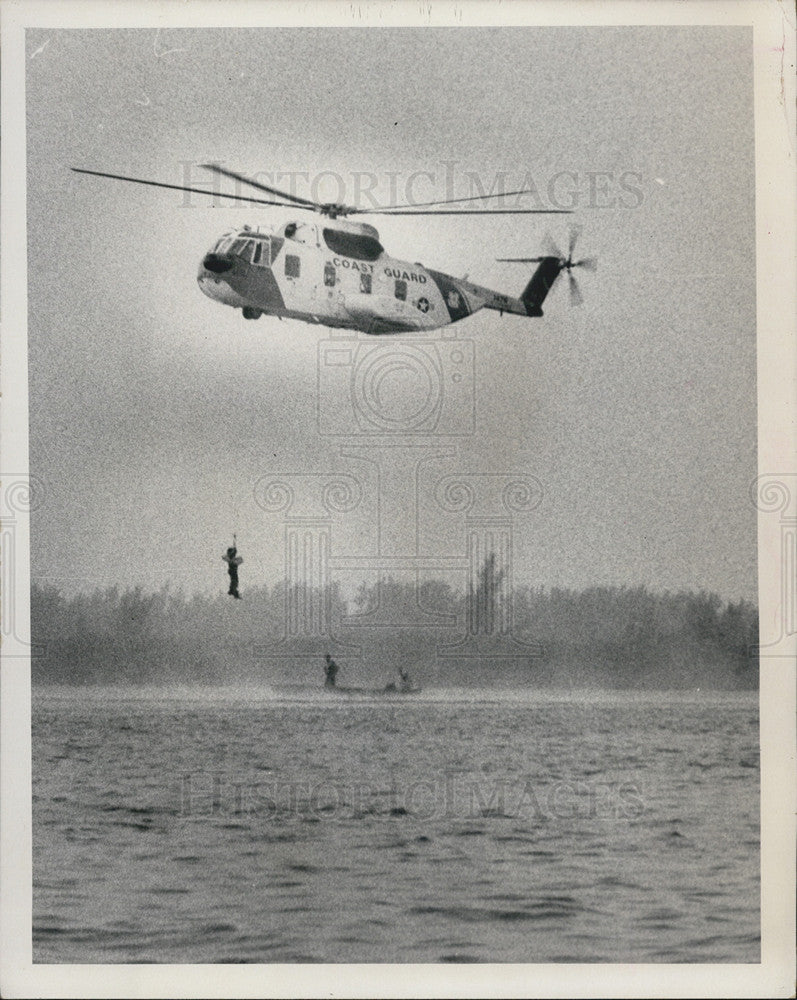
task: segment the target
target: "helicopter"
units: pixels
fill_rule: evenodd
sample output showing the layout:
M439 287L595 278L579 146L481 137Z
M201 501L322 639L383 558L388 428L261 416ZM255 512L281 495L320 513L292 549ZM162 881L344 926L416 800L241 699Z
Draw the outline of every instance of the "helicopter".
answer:
M502 262L538 264L517 298L425 266L397 259L386 253L375 226L347 218L354 215L412 216L451 215L570 214L567 209L443 208L461 202L529 193L523 190L406 205L389 205L367 208L315 201L272 187L214 163L205 164L203 168L281 199L277 200L232 194L73 167L73 172L129 182L305 211L321 215L321 222L292 220L276 228L242 226L223 233L203 256L196 276L200 290L212 300L240 310L247 321L268 315L377 335L431 331L459 321L483 308L528 317L542 317L542 304L562 271L568 274L572 302L579 305L582 300L573 269L596 270L595 258L573 259L579 229L572 228L566 257L548 237L546 254L522 258L497 258Z

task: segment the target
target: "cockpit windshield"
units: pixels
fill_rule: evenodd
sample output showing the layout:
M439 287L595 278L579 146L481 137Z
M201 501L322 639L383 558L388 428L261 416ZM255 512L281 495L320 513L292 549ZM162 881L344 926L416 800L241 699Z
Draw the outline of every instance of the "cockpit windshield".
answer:
M269 236L259 234L254 238L250 233L222 237L218 241L211 252L238 257L250 263L269 265L271 261L271 242Z
M234 240L228 252L232 255L241 257L248 260L251 258L251 253L252 241L247 239L239 239Z

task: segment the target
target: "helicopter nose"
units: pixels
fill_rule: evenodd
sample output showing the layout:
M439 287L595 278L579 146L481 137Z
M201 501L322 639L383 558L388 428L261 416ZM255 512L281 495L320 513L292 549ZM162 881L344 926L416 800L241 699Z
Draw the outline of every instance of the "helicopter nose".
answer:
M233 261L230 257L212 252L208 252L202 262L205 269L217 274L221 274L230 270L233 266Z

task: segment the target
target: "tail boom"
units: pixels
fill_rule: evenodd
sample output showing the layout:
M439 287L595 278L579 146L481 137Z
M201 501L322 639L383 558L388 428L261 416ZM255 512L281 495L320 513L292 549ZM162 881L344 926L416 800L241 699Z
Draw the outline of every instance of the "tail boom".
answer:
M527 316L543 316L542 304L562 270L562 261L557 257L548 256L542 259L521 295L521 300L526 308Z
M478 299L484 308L530 317L539 317L543 316L542 305L562 269L562 261L559 257L550 256L542 258L528 283L519 298L508 296L490 289L461 280L457 283L472 296Z

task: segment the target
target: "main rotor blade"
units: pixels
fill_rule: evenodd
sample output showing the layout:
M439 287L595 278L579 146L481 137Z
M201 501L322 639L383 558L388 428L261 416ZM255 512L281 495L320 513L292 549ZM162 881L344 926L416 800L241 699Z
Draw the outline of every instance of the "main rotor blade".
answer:
M357 214L370 214L388 216L408 216L461 215L491 215L544 214L570 214L570 210L514 209L474 209L426 210L416 211L411 209L401 210L356 210Z
M296 207L287 202L280 202L261 199L251 196L245 196L225 193L220 191L213 191L181 185L172 184L126 176L78 168L70 168L73 172L120 180L143 185L190 192L213 197L223 197L239 201L284 207Z
M572 266L575 267L581 267L590 272L597 272L597 258L591 257L574 262Z
M501 262L509 262L530 263L534 262L539 263L547 258L540 256L528 258L497 258L496 261Z
M237 180L259 190L282 197L295 204L318 210L323 207L320 203L300 197L262 183L246 176L212 163L201 164L202 168L226 177Z
M522 189L515 191L493 193L419 203L415 205L408 204L386 205L379 205L371 209L361 208L354 209L352 213L361 214L369 212L377 212L390 211L394 209L424 208L434 206L453 204L476 200L485 200L491 198L507 197L537 192L532 189Z

